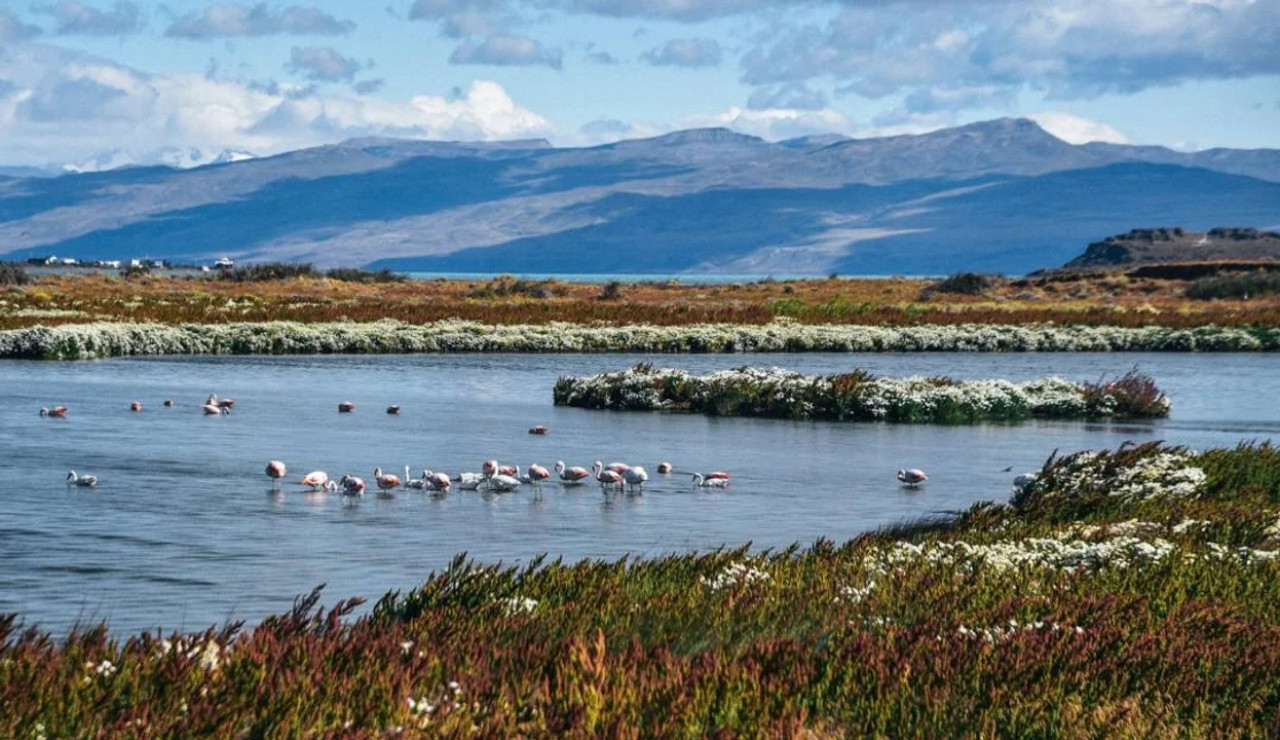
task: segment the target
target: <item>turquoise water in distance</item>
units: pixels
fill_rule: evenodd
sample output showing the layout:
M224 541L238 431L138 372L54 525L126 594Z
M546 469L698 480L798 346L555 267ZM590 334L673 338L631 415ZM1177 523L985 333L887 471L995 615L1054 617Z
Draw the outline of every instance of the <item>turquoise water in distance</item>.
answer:
M106 619L119 635L153 627L199 629L229 619L256 620L288 609L294 597L326 582L325 602L412 588L463 551L484 562L522 563L543 552L568 559L655 555L752 543L760 548L812 543L819 536L841 541L887 524L1007 497L1014 474L1039 468L1050 453L1116 447L1126 441L1164 440L1201 449L1280 435L1280 378L1275 354L716 354L712 355L562 354L228 357L168 357L59 363L0 361L0 481L0 609L59 632L76 622ZM1080 381L1124 373L1135 365L1152 374L1173 399L1172 417L1149 423L1043 422L946 426L802 422L556 408L550 399L556 377L625 368L641 361L703 372L751 364L827 374L861 368L887 376L924 375L1022 380L1054 375ZM523 466L623 461L647 466L653 480L644 495L605 497L593 486L492 496L456 491L441 499L410 491L347 502L337 495L304 494L294 485L273 493L262 469L271 458L286 462L291 481L314 469L370 477L375 465L402 475L404 464L448 472L477 471L489 457ZM728 470L735 476L728 492L693 489L688 475L658 476L655 467L666 459L682 471ZM211 392L238 400L230 417L204 416L199 407ZM903 467L922 467L932 478L918 492L901 489L894 474ZM95 490L69 489L63 482L69 468L102 479ZM40 418L39 407L68 405L64 419ZM351 415L336 412L344 399L359 404ZM536 423L551 427L545 437L526 433ZM402 405L397 417L383 412L390 403ZM142 413L128 411L134 400L145 403Z
M826 280L828 276L808 274L778 274L774 275L754 274L701 274L683 273L661 274L573 274L551 273L501 273L512 277L532 281L552 280L573 283L602 284L612 281L624 283L640 283L645 282L660 283L673 282L690 285L719 285L739 283L745 284L769 280L780 282L788 282L812 280ZM414 280L430 280L441 279L467 281L488 281L497 277L498 273L446 273L406 272L405 275ZM842 280L880 279L894 277L907 277L915 279L930 278L935 276L843 275L838 275Z

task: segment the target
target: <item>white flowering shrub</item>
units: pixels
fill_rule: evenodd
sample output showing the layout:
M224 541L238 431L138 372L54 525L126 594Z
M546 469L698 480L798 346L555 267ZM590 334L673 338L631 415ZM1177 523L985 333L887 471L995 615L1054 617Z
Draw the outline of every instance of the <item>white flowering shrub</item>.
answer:
M93 323L0 331L0 358L79 359L135 355L190 354L283 354L473 352L635 352L657 353L961 351L992 352L1017 351L1274 351L1280 349L1280 328L1252 329L1209 326L1190 329L1151 327L1134 328L1039 325L978 325L885 327L850 325L809 325L783 321L760 325L616 326L584 325L558 322L536 325L491 325L455 320L418 325L388 320L375 322L313 323L280 322L176 325L115 323Z
M562 376L553 388L553 401L558 405L598 409L688 411L710 414L834 420L874 420L945 423L1036 418L1105 418L1121 415L1110 394L1087 394L1085 386L1054 377L1020 384L1002 380L958 381L938 377L878 378L859 371L835 376L813 376L778 368L739 368L697 376L682 370L657 368L644 364L629 369L584 377ZM1156 415L1168 414L1169 404L1154 406Z

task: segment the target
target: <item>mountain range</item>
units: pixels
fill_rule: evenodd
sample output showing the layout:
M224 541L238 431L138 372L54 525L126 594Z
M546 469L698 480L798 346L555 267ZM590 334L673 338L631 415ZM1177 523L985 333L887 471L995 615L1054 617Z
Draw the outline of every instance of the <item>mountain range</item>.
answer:
M179 262L207 262L223 255L250 261L281 260L436 272L866 274L944 274L967 269L1016 273L1063 263L1092 241L1139 226L1176 225L1200 232L1216 226L1274 228L1280 224L1280 150L1208 150L1186 154L1161 147L1065 143L1026 119L1000 119L919 135L858 139L823 136L772 142L722 129L698 129L586 148L556 148L542 140L478 143L363 138L261 158L235 158L185 170L156 165L40 178L0 172L0 256L11 258L53 254L83 259L164 258Z

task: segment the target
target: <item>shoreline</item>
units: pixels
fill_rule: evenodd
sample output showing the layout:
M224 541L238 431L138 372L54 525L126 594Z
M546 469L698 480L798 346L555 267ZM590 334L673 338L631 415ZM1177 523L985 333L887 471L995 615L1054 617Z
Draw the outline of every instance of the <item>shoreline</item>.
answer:
M69 324L0 331L0 359L76 360L131 356L194 355L397 354L483 352L506 353L657 353L661 354L767 352L1253 352L1280 351L1280 328L1250 329L1210 326L1194 328L960 324L895 327L851 325L812 325L781 321L760 325L725 324L593 326L556 322L532 325L499 325L453 320L421 324L382 320L371 322L300 323L275 321L220 324L136 324L114 323Z

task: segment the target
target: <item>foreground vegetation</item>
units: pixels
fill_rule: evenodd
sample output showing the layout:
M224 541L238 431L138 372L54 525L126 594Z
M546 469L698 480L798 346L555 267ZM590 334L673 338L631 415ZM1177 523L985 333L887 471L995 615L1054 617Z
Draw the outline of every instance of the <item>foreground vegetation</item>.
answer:
M104 627L84 628L60 639L0 618L0 735L8 737L506 737L691 736L922 737L1262 737L1276 734L1280 696L1280 450L1264 445L1200 453L1149 445L1054 459L1006 505L980 504L946 521L922 522L835 543L763 553L750 548L613 562L538 561L519 569L457 561L408 594L387 594L366 617L352 618L355 600L322 610L317 593L250 631L237 624L198 633L112 638Z
M96 323L0 331L0 357L61 360L172 354L292 354L465 352L643 352L658 353L755 352L1014 351L1274 351L1280 349L1280 330L1209 327L1178 329L1159 327L1133 328L1038 325L978 325L886 327L849 325L806 325L783 320L764 325L585 325L558 323L523 325L491 325L460 321L442 321L420 326L391 321L312 324L289 322L166 325L162 324Z
M1134 370L1119 378L1078 384L1055 377L1018 384L1002 380L959 381L946 377L879 378L861 370L830 376L811 376L778 368L766 369L746 367L698 376L683 370L655 368L646 362L629 369L585 377L561 376L553 388L554 404L595 409L695 412L719 416L744 416L841 421L882 421L928 423L966 423L982 421L1017 421L1032 418L1059 419L1150 418L1168 416L1171 404L1151 377Z
M1280 328L1280 295L1223 293L1230 300L1192 300L1183 295L1189 280L1133 278L1122 274L1031 278L1023 280L957 277L946 282L921 279L821 279L783 282L770 280L730 285L681 285L663 282L597 285L503 277L482 281L396 281L392 274L334 270L323 276L306 266L262 265L206 276L180 278L143 274L128 278L96 274L27 276L16 271L8 279L0 270L0 329L96 322L184 324L283 321L322 323L392 319L416 325L451 319L510 325L543 324L554 322L667 325L708 324L763 325L783 317L798 323L894 326L978 324L1011 325L1053 323L1058 325L1187 328L1208 325L1248 328Z

